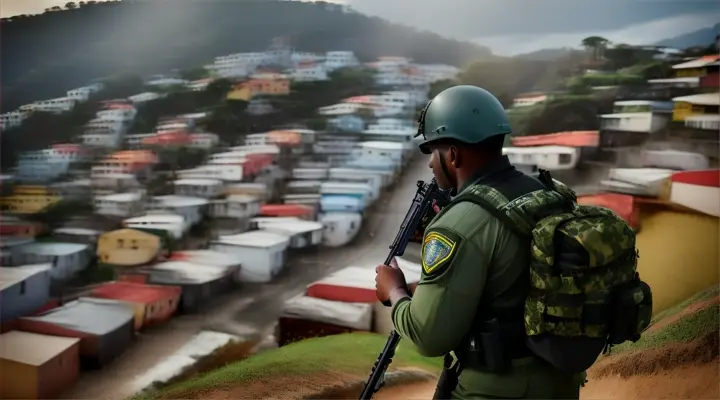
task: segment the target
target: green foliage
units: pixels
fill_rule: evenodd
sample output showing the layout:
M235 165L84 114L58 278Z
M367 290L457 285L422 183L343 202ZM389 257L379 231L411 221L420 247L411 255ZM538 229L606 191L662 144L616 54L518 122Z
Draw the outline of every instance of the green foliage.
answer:
M309 2L252 0L236 1L185 2L181 8L172 0L100 2L69 11L45 13L27 18L13 18L12 23L3 23L2 91L4 112L34 100L59 96L69 89L87 84L88 79L128 70L143 76L178 68L182 70L208 64L216 55L265 50L274 38L285 37L291 46L304 51L319 52L334 50L353 50L362 61L370 61L384 55L408 56L420 63L442 63L460 66L478 59L493 57L488 49L470 43L451 40L436 34L399 26L378 18L356 13L346 13L330 10L326 6Z
M569 80L568 86L571 87L574 85L586 85L592 87L607 86L642 85L645 81L644 76L633 74L588 74L583 76L574 77Z
M180 77L186 80L193 81L202 79L206 78L210 76L209 71L202 67L197 67L191 68L184 69L180 71Z

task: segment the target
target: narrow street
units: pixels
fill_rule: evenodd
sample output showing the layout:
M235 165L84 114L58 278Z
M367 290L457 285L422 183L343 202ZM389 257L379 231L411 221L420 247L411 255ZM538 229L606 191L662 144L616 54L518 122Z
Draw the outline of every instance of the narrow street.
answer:
M332 249L320 249L309 253L293 255L285 271L274 281L268 284L245 285L236 292L219 298L200 313L176 317L163 326L141 333L134 344L118 359L101 370L83 372L76 386L63 397L69 399L124 399L136 392L133 382L136 378L176 351L202 330L212 330L250 338L269 330L280 315L284 301L301 293L309 283L345 266L375 264L383 261L414 195L417 181L432 178L425 157L419 156L406 169L404 176L396 183L394 190L376 204L365 222L365 226L352 244L344 248Z

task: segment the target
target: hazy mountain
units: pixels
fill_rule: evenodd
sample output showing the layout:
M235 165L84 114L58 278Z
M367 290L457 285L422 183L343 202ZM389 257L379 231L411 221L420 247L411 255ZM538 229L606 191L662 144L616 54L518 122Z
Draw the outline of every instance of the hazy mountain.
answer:
M717 35L720 34L720 22L711 27L704 28L696 31L663 40L655 43L656 45L682 49L697 46L707 46L711 44L715 41Z

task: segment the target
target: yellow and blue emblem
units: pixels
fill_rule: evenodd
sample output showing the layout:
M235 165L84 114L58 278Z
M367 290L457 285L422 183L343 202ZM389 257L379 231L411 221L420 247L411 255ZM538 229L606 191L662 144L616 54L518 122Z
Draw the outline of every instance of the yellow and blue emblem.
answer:
M446 236L436 232L432 232L425 237L422 250L422 266L425 274L430 274L437 271L439 267L443 265L452 258L455 252L457 243Z

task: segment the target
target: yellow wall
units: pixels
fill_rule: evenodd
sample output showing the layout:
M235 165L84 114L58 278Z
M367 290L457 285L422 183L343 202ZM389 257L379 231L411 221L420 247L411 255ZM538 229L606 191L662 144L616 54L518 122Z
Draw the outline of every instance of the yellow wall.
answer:
M705 68L689 68L687 69L680 69L676 71L676 77L701 77L706 75L707 73L707 69Z
M680 212L643 206L641 210L641 223L637 238L637 244L640 254L638 270L642 279L650 285L653 293L654 311L656 313L674 305L703 289L718 284L720 260L718 249L720 244L719 219L714 217Z
M122 229L105 233L99 237L97 250L98 260L102 263L123 266L136 266L148 263L157 257L162 247L161 239L157 236L149 233L131 229Z
M7 360L0 359L0 399L34 399L38 398L38 369L29 365Z
M706 108L701 105L693 105L689 103L683 102L675 102L673 109L673 121L684 121L687 117L695 115L702 115L706 113Z
M37 195L16 194L1 199L3 205L7 206L9 211L19 214L33 214L41 212L48 207L61 201L61 197L53 195Z
M234 89L228 93L227 98L229 100L239 100L248 101L253 97L251 92L249 88L245 87L240 87L242 88Z

